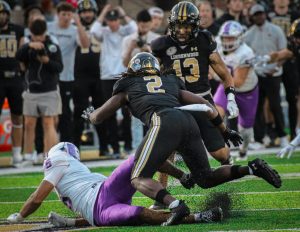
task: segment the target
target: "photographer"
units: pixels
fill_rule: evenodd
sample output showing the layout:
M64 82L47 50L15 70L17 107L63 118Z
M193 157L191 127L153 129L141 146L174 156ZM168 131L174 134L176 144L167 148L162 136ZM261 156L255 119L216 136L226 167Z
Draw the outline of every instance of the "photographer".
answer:
M140 52L149 52L151 51L150 46L151 41L159 37L159 34L155 33L151 31L152 25L152 18L148 11L146 10L141 10L137 15L137 20L138 30L137 32L132 34L125 37L122 44L122 52L123 64L126 68L127 67L130 60L134 55Z
M59 74L63 68L60 49L50 38L47 34L47 26L45 20L42 18L38 18L32 22L29 28L31 34L28 41L18 50L16 56L20 63L21 69L25 74L26 89L23 94L23 101L24 99L23 109L25 125L24 142L24 151L25 155L30 156L33 152L36 122L38 117L42 117L42 121L44 134L44 153L48 152L51 147L58 142L56 129L55 128L55 117L61 113L61 99L58 90L58 82Z

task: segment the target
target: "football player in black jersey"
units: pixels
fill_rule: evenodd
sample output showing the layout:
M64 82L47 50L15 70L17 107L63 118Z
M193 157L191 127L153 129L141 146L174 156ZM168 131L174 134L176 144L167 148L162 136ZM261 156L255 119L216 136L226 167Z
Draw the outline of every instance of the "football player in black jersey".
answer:
M171 211L171 216L163 225L170 225L178 223L181 219L189 214L189 209L184 202L176 199L167 192L160 183L152 179L156 171L160 170L161 165L167 160L169 156L174 150L178 150L183 156L185 162L191 173L190 179L203 188L209 188L242 177L251 173L262 178L278 189L281 185L280 175L262 160L258 159L249 162L247 166L231 165L225 165L219 168L213 170L210 167L199 129L195 120L190 113L180 108L182 104L198 104L197 107L202 107L205 114L210 120L221 132L226 142L231 141L235 145L241 144L241 138L236 132L231 130L226 127L216 109L207 101L203 98L185 90L184 83L173 74L161 74L158 60L152 55L146 52L142 52L133 57L130 62L126 73L124 73L122 78L118 80L114 86L113 95L106 103L96 110L86 110L82 116L86 119L95 124L100 123L118 110L122 105L128 105L133 115L141 120L149 127L148 131L136 152L135 157L135 164L131 176L132 185L139 191L145 195L169 207ZM190 105L187 107L195 107L195 105Z
M81 113L89 103L89 97L92 97L92 105L98 107L103 104L101 92L100 79L100 72L99 61L101 48L99 42L90 34L90 47L88 48L77 47L75 58L74 73L75 80L74 85L74 94L73 98L74 104L74 144L78 147L80 147L81 141L81 137L84 127L84 121L81 117ZM93 0L79 0L77 10L82 24L88 32L97 15L98 11L97 3ZM104 129L102 125L98 125L96 128L100 143L99 155L105 155L107 152L107 142Z
M22 159L21 152L23 127L22 106L23 78L19 74L19 65L15 55L23 39L24 33L24 29L17 25L10 23L10 15L11 9L7 2L1 0L0 3L0 115L2 107L5 98L7 98L9 103L11 115L12 126L12 130L11 134L12 138L12 142L13 164L21 163Z
M185 82L185 85L188 90L198 95L202 96L212 104L214 104L210 91L210 87L208 79L210 65L222 80L227 94L229 118L233 118L238 116L238 109L235 100L235 92L232 77L228 71L224 63L216 50L216 43L210 32L199 29L200 20L199 16L199 12L196 6L189 2L183 1L174 6L169 17L169 27L170 35L163 36L151 42L152 53L158 58L164 68L173 68L177 76L182 78ZM212 156L222 163L228 163L229 157L229 149L225 146L223 138L219 132L207 119L202 117L199 113L193 113L196 119L200 129L205 145Z

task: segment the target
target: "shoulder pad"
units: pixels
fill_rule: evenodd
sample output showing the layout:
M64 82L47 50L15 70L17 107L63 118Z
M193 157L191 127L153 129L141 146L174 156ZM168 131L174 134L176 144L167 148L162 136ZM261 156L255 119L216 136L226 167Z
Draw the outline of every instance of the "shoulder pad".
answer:
M48 170L54 167L61 166L68 166L69 164L69 163L64 156L65 155L56 155L58 156L53 156L48 158L44 161L43 168L44 170Z

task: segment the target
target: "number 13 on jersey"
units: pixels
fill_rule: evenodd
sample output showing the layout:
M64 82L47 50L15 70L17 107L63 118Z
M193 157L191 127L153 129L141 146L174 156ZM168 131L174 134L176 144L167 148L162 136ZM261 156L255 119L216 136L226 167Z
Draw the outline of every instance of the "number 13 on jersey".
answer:
M190 66L190 74L192 75L186 75L182 73L182 69L181 65L180 60L174 60L173 67L176 73L176 75L182 79L186 79L182 81L186 81L189 83L197 82L200 77L200 73L198 61L196 58L186 58L183 62L183 68L189 68Z

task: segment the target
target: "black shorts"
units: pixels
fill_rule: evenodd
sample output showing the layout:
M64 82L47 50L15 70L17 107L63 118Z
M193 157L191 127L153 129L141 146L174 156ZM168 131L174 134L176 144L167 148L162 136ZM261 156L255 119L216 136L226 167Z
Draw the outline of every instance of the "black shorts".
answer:
M206 147L209 152L214 152L224 147L225 147L225 143L223 137L218 128L213 125L205 113L201 112L190 111L191 115L192 114L196 121L200 130L201 135L203 140ZM213 99L212 99L211 95L206 95L204 98L214 105Z
M1 115L1 111L4 101L4 99L7 98L9 103L11 113L17 115L22 115L22 109L23 103L22 94L24 90L24 85L23 78L19 77L16 77L12 78L1 78L0 81L0 113Z
M135 157L135 165L133 169L131 178L141 177L152 178L155 173L164 162L166 161L173 151L177 150L182 154L185 161L190 170L196 175L200 173L202 170L206 170L210 168L205 150L197 123L191 115L187 112L174 109L166 109L153 114L151 118L151 124L149 129L142 142L138 148Z

